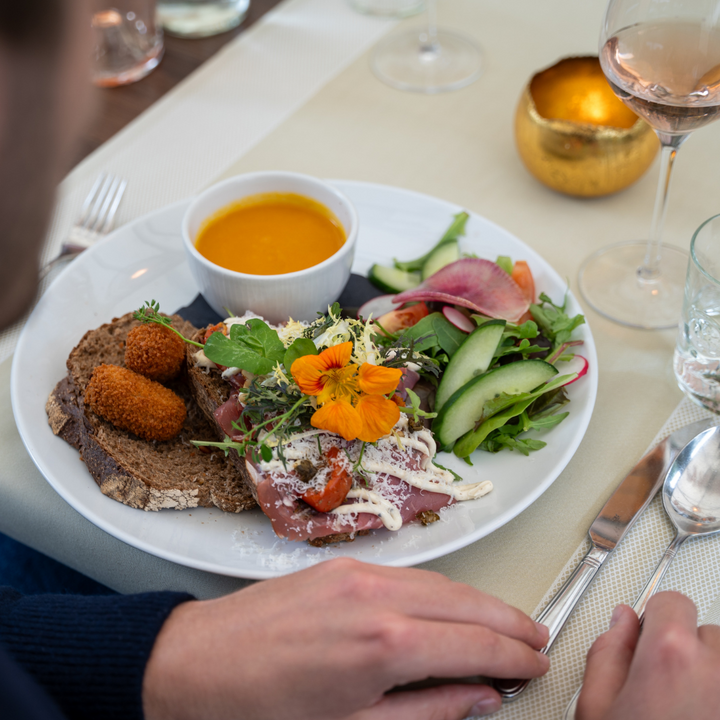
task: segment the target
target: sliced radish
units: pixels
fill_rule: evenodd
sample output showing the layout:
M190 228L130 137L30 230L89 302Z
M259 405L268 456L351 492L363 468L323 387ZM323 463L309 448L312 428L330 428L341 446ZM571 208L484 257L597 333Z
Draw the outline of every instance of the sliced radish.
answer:
M466 333L472 332L477 326L465 315L452 306L446 305L442 309L443 314L448 321L457 328Z
M545 361L552 364L564 353L567 348L577 346L584 344L581 340L563 343L553 354L546 358L545 357Z
M583 356L576 354L573 359L563 364L568 366L567 368L563 367L563 372L560 374L569 375L577 373L577 376L562 385L561 387L567 386L574 383L582 377L588 372L589 364L587 360Z
M382 295L374 298L368 301L359 308L358 313L358 319L367 319L371 316L376 319L385 314L396 309L397 305L393 303L394 295Z

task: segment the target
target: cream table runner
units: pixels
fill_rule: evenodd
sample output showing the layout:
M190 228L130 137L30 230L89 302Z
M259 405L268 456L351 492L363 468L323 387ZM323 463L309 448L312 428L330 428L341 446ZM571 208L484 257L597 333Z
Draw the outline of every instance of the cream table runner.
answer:
M367 48L393 24L349 14L342 0L290 0L257 26L74 171L63 185L51 241L57 244L99 168L120 171L129 176L131 192L124 207L123 220L194 191L220 174L269 169L297 170L319 176L366 180L407 187L451 200L494 220L531 245L574 285L581 259L606 243L643 236L648 227L657 176L657 166L631 188L610 198L582 201L555 194L537 183L523 168L513 147L512 122L515 102L531 73L564 55L594 53L604 3L444 0L439 5L440 23L472 35L483 44L487 62L485 74L477 83L454 93L430 97L399 92L380 84L369 71ZM681 399L670 370L674 332L643 333L615 326L585 308L598 346L599 395L588 433L566 470L540 499L507 526L467 548L425 566L495 594L531 613L580 547L589 524L615 485L638 459ZM31 465L9 417L8 365L0 366L3 468L0 472L0 529L122 591L180 587L208 598L242 583L176 566L127 547L93 527L60 500ZM590 596L554 650L555 674L535 684L515 705L501 711L509 717L555 718L579 677L581 651L606 623L612 602L631 600L664 548L668 527L648 513L654 529L637 544L648 551L635 556L630 543L620 548L629 554L627 569L613 573L609 565L597 581L610 583L596 601ZM719 209L720 124L698 132L680 152L668 215L667 239L685 248L695 227ZM315 46L283 33L292 17L297 33L313 33L322 21L326 33L342 35L332 67L324 67L266 128L247 134L237 121L292 92L280 79L307 61ZM667 581L679 583L705 610L717 593L713 572L716 556L700 540L687 545ZM274 85L238 111L245 98L230 89L250 49L275 69L272 47L281 54ZM193 107L195 92L215 97L211 112L193 114L193 128L184 130L182 107ZM297 42L295 53L284 54L281 40ZM214 116L221 112L231 113L235 123Z

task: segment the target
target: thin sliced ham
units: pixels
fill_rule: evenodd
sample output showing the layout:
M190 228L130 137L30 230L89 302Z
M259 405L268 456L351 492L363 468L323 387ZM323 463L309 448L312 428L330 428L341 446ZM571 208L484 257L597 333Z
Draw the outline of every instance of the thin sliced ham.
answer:
M505 271L495 263L488 260L477 258L464 258L446 266L432 275L417 287L399 294L393 298L393 303L403 303L421 301L437 301L468 308L489 317L504 319L514 323L519 321L529 307L529 302L520 288Z

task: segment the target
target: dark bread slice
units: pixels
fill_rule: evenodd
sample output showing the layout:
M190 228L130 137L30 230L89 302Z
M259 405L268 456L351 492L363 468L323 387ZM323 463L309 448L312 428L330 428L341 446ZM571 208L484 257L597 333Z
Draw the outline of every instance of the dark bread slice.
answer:
M128 314L87 333L71 353L67 363L69 374L55 387L48 400L46 409L52 430L80 451L82 458L103 493L110 497L133 507L148 510L167 508L217 507L227 512L236 512L256 506L253 496L239 479L234 467L221 452L203 452L191 445L190 440L215 440L215 429L194 401L185 375L168 384L186 403L187 417L179 436L166 442L148 442L115 427L84 406L83 399L84 391L95 367L103 363L124 366L125 340L130 329L139 324ZM194 334L195 328L175 315L173 324L183 333Z
M225 434L214 416L215 410L227 401L231 393L230 385L222 379L220 370L210 368L206 369L199 367L195 362L194 357L197 351L194 346L186 345L186 351L187 369L190 387L197 404L216 430L216 436L221 441L225 439ZM359 535L367 535L370 531L364 530L354 533L339 533L309 540L309 544L315 547L319 547L340 542L351 542ZM246 466L246 459L238 455L235 449L229 451L229 457L235 467L238 474L257 500L257 492ZM198 342L204 334L204 329L190 338Z

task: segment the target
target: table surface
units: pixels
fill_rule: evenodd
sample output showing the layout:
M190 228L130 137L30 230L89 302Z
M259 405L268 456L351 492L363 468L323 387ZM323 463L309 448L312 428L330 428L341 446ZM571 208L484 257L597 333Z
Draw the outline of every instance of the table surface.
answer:
M480 39L485 50L486 72L479 81L457 92L428 96L394 90L379 83L369 70L369 50L393 24L352 15L342 0L287 0L262 20L75 169L60 188L60 203L52 235L58 245L98 170L111 166L129 174L130 184L123 206L123 221L183 197L224 175L266 169L293 170L317 176L356 179L405 187L458 203L501 225L536 249L577 290L576 275L583 258L606 244L646 234L657 181L657 163L637 184L613 196L584 201L552 192L530 177L517 156L512 135L514 107L530 75L564 56L595 53L603 7L597 3L444 0L439 6L440 23ZM584 306L598 346L599 395L588 433L572 461L548 491L510 524L470 546L426 566L497 595L529 612L533 610L584 537L588 526L614 486L641 455L681 398L670 368L675 332L640 332L614 325ZM24 453L11 418L0 413L5 463L0 472L0 529L120 590L187 589L207 598L238 586L238 581L189 570L145 555L100 532L64 504L47 485ZM718 181L715 158L720 157L720 125L698 131L679 153L669 207L666 238L685 248L696 226L717 211ZM9 366L0 366L0 408L9 407ZM253 136L241 148L236 139L245 133ZM214 106L192 105L197 98ZM224 136L215 130L224 121ZM292 103L280 103L294 93Z
M214 55L228 43L241 34L281 1L279 0L252 0L245 18L239 26L227 32L206 38L188 39L174 37L166 33L164 37L165 51L162 61L149 75L137 82L114 88L95 88L95 113L80 139L73 165L78 163L108 140L162 97Z

